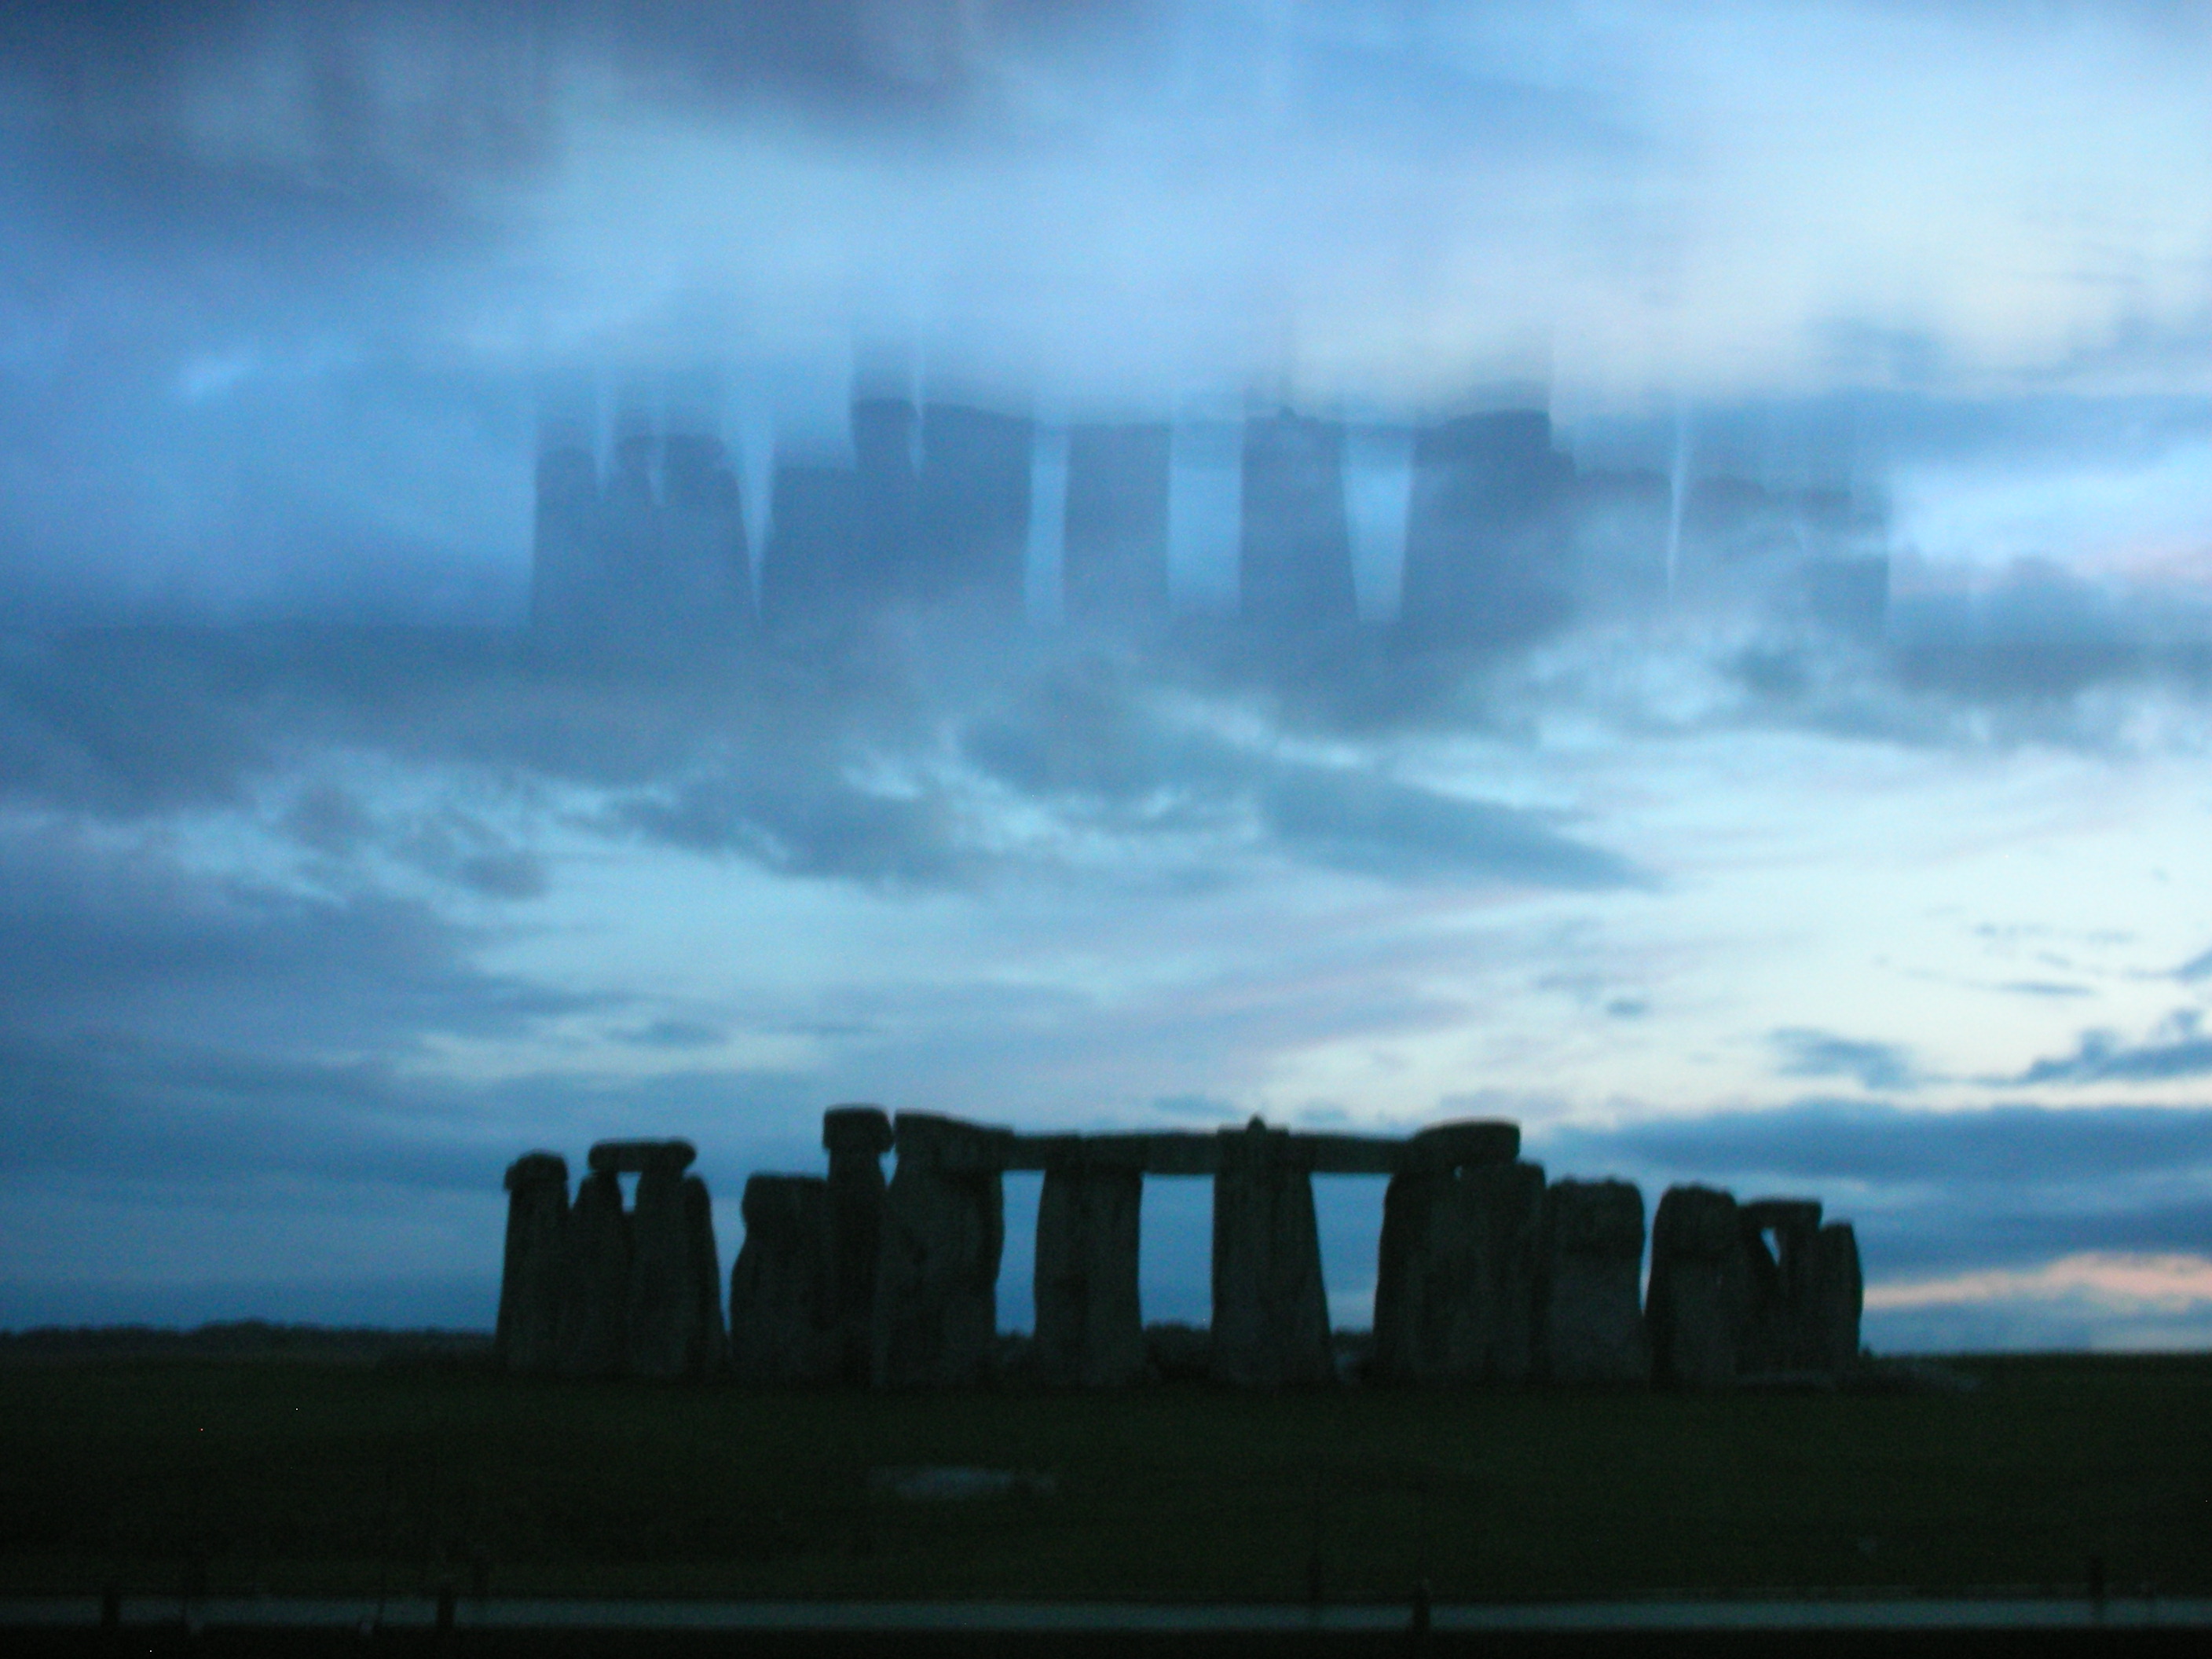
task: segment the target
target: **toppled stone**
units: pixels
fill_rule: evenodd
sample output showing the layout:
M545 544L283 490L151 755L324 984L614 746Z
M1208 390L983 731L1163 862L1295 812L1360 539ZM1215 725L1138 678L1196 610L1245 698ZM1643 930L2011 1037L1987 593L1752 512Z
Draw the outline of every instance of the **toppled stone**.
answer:
M504 1185L510 1197L495 1346L500 1361L508 1371L527 1375L545 1374L558 1370L560 1325L568 1207L567 1163L556 1154L536 1151L516 1160L507 1170Z
M1544 1189L1543 1171L1535 1164L1480 1162L1454 1168L1417 1163L1393 1176L1386 1192L1376 1304L1374 1373L1378 1381L1415 1383L1519 1382L1529 1376L1534 1365L1537 1252Z
M1037 1218L1034 1285L1036 1316L1035 1361L1040 1380L1050 1386L1103 1388L1127 1386L1139 1377L1146 1362L1138 1285L1140 1207L1143 1176L1135 1170L1078 1166L1049 1167L1044 1175Z
M866 1383L872 1373L872 1326L886 1189L880 1158L895 1144L890 1119L879 1107L849 1103L824 1112L823 1141L829 1156L829 1212L832 1322L835 1330L833 1375L850 1383Z
M1647 1382L1650 1369L1639 1297L1645 1219L1640 1191L1631 1182L1567 1181L1553 1183L1544 1194L1538 1270L1539 1374L1553 1382L1577 1384L1629 1384Z
M1310 1176L1289 1158L1286 1132L1269 1129L1255 1116L1243 1130L1221 1131L1222 1163L1215 1179L1212 1269L1212 1371L1217 1380L1239 1386L1261 1387L1327 1382L1334 1378Z
M661 1168L678 1176L696 1159L696 1148L687 1139L607 1139L592 1145L587 1155L588 1167L594 1172L614 1174L641 1174Z
M1652 1228L1652 1262L1646 1312L1655 1380L1663 1385L1686 1388L1721 1388L1733 1384L1750 1322L1753 1291L1737 1205L1727 1192L1692 1185L1671 1188L1663 1194Z
M568 1218L563 1298L560 1328L560 1370L568 1376L604 1377L621 1374L626 1360L627 1301L631 1276L629 1217L623 1212L620 1186L615 1173L599 1170L583 1177Z
M842 1370L835 1274L836 1259L830 1182L813 1176L755 1175L745 1184L741 1206L746 1234L732 1268L730 1295L730 1341L732 1369L742 1381L769 1384L812 1384L835 1380Z
M1021 1471L959 1466L921 1466L870 1469L867 1481L871 1491L910 1502L943 1502L1020 1495L1032 1497L1051 1496L1057 1492L1057 1477L1050 1472Z
M996 1332L995 1289L1004 1234L1002 1176L987 1150L1006 1133L929 1115L902 1113L896 1123L898 1163L885 1194L872 1330L872 1376L878 1386L963 1387L979 1384L989 1376Z
M1971 1373L1933 1359L1899 1358L1861 1358L1842 1378L1842 1387L1853 1393L1908 1393L1954 1395L1974 1392L1981 1387L1981 1379Z
M1146 1373L1151 1378L1165 1382L1197 1382L1209 1380L1212 1374L1212 1340L1209 1329L1176 1322L1164 1322L1144 1328Z

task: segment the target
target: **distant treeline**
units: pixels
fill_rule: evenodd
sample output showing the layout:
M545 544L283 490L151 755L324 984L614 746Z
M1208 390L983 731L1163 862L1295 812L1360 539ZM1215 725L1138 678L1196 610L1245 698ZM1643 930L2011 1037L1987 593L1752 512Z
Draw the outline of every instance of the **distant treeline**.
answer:
M35 1328L18 1332L0 1332L0 1364L53 1360L143 1358L307 1358L363 1364L459 1361L491 1354L491 1334L471 1331L337 1327L245 1320L208 1323L189 1329L130 1325Z

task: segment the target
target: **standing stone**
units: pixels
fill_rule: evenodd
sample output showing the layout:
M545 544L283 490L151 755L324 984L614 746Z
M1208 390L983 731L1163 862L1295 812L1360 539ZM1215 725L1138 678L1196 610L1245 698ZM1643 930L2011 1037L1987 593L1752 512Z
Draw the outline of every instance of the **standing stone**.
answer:
M1849 1223L1831 1223L1821 1227L1815 1237L1811 1292L1815 1363L1822 1369L1839 1376L1858 1364L1863 1290L1861 1264L1853 1227Z
M830 1182L819 1177L755 1174L746 1182L741 1206L746 1232L731 1275L730 1333L732 1368L743 1382L775 1384L809 1384L835 1380L842 1369Z
M1730 1194L1698 1186L1671 1187L1662 1196L1652 1227L1652 1263L1646 1314L1656 1380L1664 1386L1720 1389L1734 1382L1749 1323L1752 1289L1736 1205Z
M1387 1381L1421 1383L1520 1382L1530 1376L1534 1360L1538 1249L1545 1182L1540 1165L1511 1161L1518 1142L1510 1125L1454 1125L1413 1139L1386 1192L1376 1306L1376 1376Z
M1292 1161L1287 1131L1270 1130L1255 1116L1244 1129L1220 1132L1220 1167L1215 1177L1212 1262L1212 1370L1217 1380L1240 1386L1263 1387L1329 1382L1334 1372L1310 1171Z
M836 1330L833 1374L848 1383L866 1383L872 1375L872 1326L886 1191L880 1160L895 1142L889 1116L878 1106L854 1104L830 1108L823 1115L823 1141L829 1156L828 1197L831 1319Z
M1553 1183L1545 1192L1538 1273L1539 1372L1551 1382L1579 1384L1639 1383L1649 1380L1650 1361L1639 1301L1645 1214L1639 1190L1631 1182L1565 1181Z
M663 1162L640 1173L631 1218L632 1258L627 1313L627 1370L632 1376L663 1381L690 1374L697 1368L703 1343L691 1281L692 1253L684 1194L684 1177L673 1163Z
M1004 1239L1002 1170L1012 1149L1012 1134L932 1115L902 1112L895 1126L898 1164L885 1194L872 1328L872 1379L878 1387L965 1387L988 1379L996 1341L995 1286Z
M727 1340L722 1310L719 1255L713 1225L711 1194L705 1182L698 1176L686 1176L683 1186L688 1260L687 1267L697 1350L692 1374L720 1371L727 1363Z
M551 1152L534 1152L517 1159L507 1170L504 1185L510 1196L495 1342L500 1362L511 1372L531 1375L552 1372L559 1364L559 1329L568 1218L568 1176L565 1160Z
M1054 1165L1045 1171L1038 1213L1035 1264L1036 1355L1041 1377L1049 1385L1098 1388L1127 1387L1140 1376L1146 1359L1138 1286L1139 1218L1143 1176L1139 1169Z
M595 1170L582 1180L568 1221L565 1290L560 1329L560 1369L565 1376L602 1377L620 1374L626 1358L627 1298L630 1279L630 1218L623 1212L619 1180L612 1171Z
M1821 1363L1813 1295L1815 1243L1821 1221L1821 1205L1811 1200L1767 1199L1746 1202L1739 1206L1738 1221L1750 1283L1749 1314L1737 1361L1739 1374L1795 1372L1819 1368Z

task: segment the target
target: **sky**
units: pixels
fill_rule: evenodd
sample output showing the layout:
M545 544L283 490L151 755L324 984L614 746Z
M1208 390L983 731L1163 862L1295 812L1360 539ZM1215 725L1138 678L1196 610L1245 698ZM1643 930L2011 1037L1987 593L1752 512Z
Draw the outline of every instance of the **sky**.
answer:
M853 1099L1040 1129L1274 1123L1398 1133L1448 1115L1513 1116L1550 1172L1816 1195L1858 1229L1876 1349L2205 1346L2212 1333L2212 22L2191 4L1919 3L1551 5L921 0L275 5L17 4L0 14L0 1325L241 1316L489 1326L509 1159L624 1133L696 1140L727 1267L748 1172L820 1168L819 1110ZM775 460L848 456L848 394L885 360L927 393L1027 411L1038 422L1024 621L1006 629L925 608L884 617L860 651L568 672L529 648L533 471L542 413L655 400L706 411L732 451L757 549ZM1455 652L1406 650L1396 621L1414 430L1468 408L1540 406L1579 475L1656 477L1670 509L1583 561L1572 591ZM1236 416L1264 405L1343 421L1361 628L1291 650L1237 624ZM1056 585L1067 424L1133 417L1173 424L1170 633L1132 641L1069 626ZM1887 607L1872 629L1822 626L1683 508L1717 480L1848 501L1856 553L1887 559ZM1205 1318L1205 1186L1156 1180L1146 1195L1147 1317ZM1322 1181L1323 1262L1337 1318L1366 1322L1380 1182ZM1024 1324L1034 1185L1012 1178L1002 1320Z

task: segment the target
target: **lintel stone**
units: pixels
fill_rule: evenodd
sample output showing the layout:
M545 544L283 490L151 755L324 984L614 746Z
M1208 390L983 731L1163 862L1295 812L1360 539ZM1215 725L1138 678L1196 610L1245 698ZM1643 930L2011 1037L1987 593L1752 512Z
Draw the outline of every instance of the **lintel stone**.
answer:
M1414 1170L1449 1170L1474 1164L1516 1163L1520 1154L1519 1125L1504 1120L1460 1120L1424 1127L1402 1144L1399 1167Z
M1737 1210L1741 1224L1750 1231L1765 1231L1814 1232L1821 1226L1822 1204L1817 1200L1770 1198L1741 1202Z
M619 1174L662 1170L678 1176L696 1161L696 1149L689 1140L673 1139L611 1139L593 1144L587 1156L588 1167L594 1172Z
M891 1150L895 1140L890 1118L882 1108L872 1104L856 1103L830 1107L823 1114L823 1145L829 1152L878 1156Z
M895 1119L895 1143L902 1165L917 1163L949 1174L996 1172L1006 1169L1015 1137L1011 1130L971 1123L937 1114L902 1111Z

